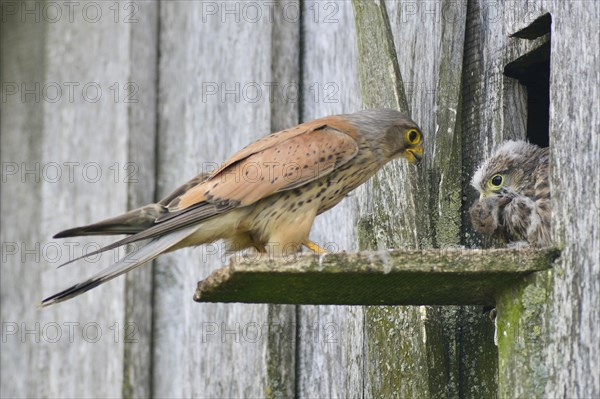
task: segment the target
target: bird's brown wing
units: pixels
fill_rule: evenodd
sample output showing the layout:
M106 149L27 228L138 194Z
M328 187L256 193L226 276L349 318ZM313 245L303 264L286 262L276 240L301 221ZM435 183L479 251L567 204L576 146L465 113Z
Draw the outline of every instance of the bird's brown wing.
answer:
M202 203L221 204L232 203L236 206L247 206L274 193L295 188L326 175L353 158L358 153L358 145L353 136L335 126L334 120L327 124L300 125L305 127L304 131L290 136L280 136L276 133L256 142L231 158L205 182L194 187L172 201L168 206L170 212L178 212ZM266 146L268 140L270 145Z
M219 174L222 171L233 164L259 152L280 144L288 140L311 131L320 129L327 125L327 122L335 119L337 117L328 117L304 123L291 128L270 134L255 141L234 154L213 173L213 175Z
M254 154L226 168L203 184L193 188L179 198L178 209L184 209L203 201L214 203L234 202L239 206L247 206L274 193L294 188L319 178L328 174L337 167L344 164L354 157L358 150L357 144L350 136L335 130L325 128L321 130L316 130L283 142L265 150Z
M199 185L205 181L209 178L211 174L207 173L201 173L180 186L157 203L166 207L176 198L188 191L195 186Z

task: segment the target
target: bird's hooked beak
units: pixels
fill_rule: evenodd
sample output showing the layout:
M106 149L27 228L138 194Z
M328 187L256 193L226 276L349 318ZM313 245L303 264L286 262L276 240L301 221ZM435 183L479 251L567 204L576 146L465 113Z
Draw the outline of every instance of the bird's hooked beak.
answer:
M499 192L492 192L492 193L484 191L480 192L479 201L483 202L494 197L500 206L503 206L512 201L513 197L510 192L510 191L504 188Z
M419 163L421 160L423 156L423 149L422 144L418 146L413 148L409 148L405 150L405 156L410 163Z

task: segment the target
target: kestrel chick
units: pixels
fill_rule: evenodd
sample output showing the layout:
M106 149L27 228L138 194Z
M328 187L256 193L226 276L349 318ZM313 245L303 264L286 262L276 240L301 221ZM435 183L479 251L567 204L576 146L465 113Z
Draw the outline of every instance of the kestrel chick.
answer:
M95 224L71 229L56 234L55 238L89 235L129 234L130 236L85 256L97 254L130 243L151 238L149 243L87 280L52 296L41 302L45 306L69 299L154 259L162 253L224 239L230 252L253 247L259 251L279 255L295 252L303 245L316 252L324 251L308 238L315 216L337 205L348 193L366 181L389 161L402 157L413 163L421 159L423 152L421 131L417 124L399 112L391 109L372 109L351 114L326 117L301 124L295 127L271 134L254 142L235 154L213 173L195 177L159 202Z
M473 177L472 184L480 193L480 199L469 209L474 229L482 234L497 236L509 241L526 241L534 247L550 246L550 227L551 223L550 190L548 178L549 158L549 150L523 141L506 141L499 149L480 165Z

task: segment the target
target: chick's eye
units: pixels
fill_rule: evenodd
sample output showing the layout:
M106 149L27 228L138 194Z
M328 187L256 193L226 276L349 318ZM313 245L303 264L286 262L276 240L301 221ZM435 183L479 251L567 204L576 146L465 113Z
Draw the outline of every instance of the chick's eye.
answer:
M420 135L419 132L413 129L412 129L408 131L407 132L406 136L409 144L413 144L413 145L418 143L420 139Z
M492 177L489 182L490 186L496 188L500 187L503 183L504 179L502 175L497 174Z

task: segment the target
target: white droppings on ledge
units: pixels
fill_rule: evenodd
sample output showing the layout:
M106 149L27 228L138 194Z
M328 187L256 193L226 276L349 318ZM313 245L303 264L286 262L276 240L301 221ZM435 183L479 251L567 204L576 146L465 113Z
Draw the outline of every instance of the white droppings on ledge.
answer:
M328 253L323 253L319 255L318 266L317 270L320 271L324 270L323 269L323 262L327 254Z

